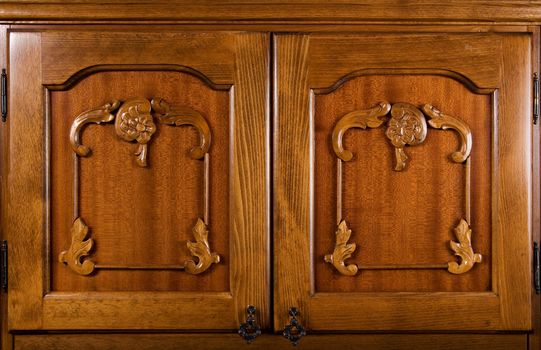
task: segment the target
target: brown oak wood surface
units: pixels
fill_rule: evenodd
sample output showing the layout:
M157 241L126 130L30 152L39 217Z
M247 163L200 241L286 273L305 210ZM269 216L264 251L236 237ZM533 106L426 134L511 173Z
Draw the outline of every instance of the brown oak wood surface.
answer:
M456 35L392 34L384 35L341 34L277 35L275 63L277 68L275 83L277 87L275 118L275 276L275 326L287 323L286 307L297 306L301 312L300 321L310 329L324 330L365 329L531 329L530 258L518 252L530 250L530 159L530 127L529 90L530 78L530 37L526 35ZM436 292L406 292L417 288L413 280L409 286L401 283L416 274L403 270L386 275L403 276L398 280L374 283L372 287L383 292L365 293L342 293L335 280L352 277L332 275L319 281L322 254L332 252L318 248L320 221L336 224L336 207L320 210L319 184L335 179L336 164L323 171L318 160L318 133L326 133L317 119L319 96L310 102L310 89L326 94L346 79L353 78L349 84L354 87L356 77L380 74L394 76L369 83L366 91L384 91L392 102L399 102L409 94L416 104L428 96L454 108L464 102L468 112L480 112L464 117L480 132L480 152L472 166L489 178L472 180L473 211L481 217L471 219L485 236L477 243L490 250L491 267L478 268L480 274L468 282L442 283L435 276L431 283ZM469 102L465 88L444 84L445 88L425 87L427 93L416 92L415 77L406 77L404 83L383 88L379 85L418 73L430 82L429 74L447 76L479 92L497 89L496 113L492 114L489 99L482 96ZM447 204L433 214L437 219L421 214L415 220L424 217L436 224L461 212L464 199L459 175L449 168L438 177L425 179L436 183L435 189L445 185L440 182L447 176L459 194L445 194L446 201L458 200L456 204ZM346 169L350 163L345 163L344 210L359 210L360 200L346 191L362 167ZM332 106L339 109L363 97L362 91L343 87L342 98ZM414 260L405 252L394 258L382 249L377 253L369 248L364 252L378 259ZM415 191L418 212L433 207L426 195ZM457 146L456 136L450 135L448 139L434 141L438 148L451 150ZM415 161L419 150L431 147L428 142L412 153L407 172L413 170ZM346 291L362 284L363 270L358 281L346 282L341 287ZM354 184L364 189L372 188L375 197L381 175L370 185ZM381 152L389 147L373 141L370 145ZM355 130L356 136L365 133L377 135L377 130ZM392 168L388 158L373 166ZM353 149L360 138L349 135ZM456 92L461 101L449 102ZM372 104L357 107L368 108L381 101L375 99ZM405 202L398 212L403 214L408 206ZM326 236L333 240L334 230L329 230ZM418 288L427 288L426 281L421 281ZM470 315L468 322L463 322L462 314ZM437 248L433 256L446 252ZM317 288L334 291L320 293ZM396 243L407 247L410 242ZM383 203L380 212L388 210ZM440 292L446 288L456 292ZM462 115L456 108L453 115Z
M222 22L236 21L267 22L275 21L284 22L298 21L317 22L410 22L414 21L434 22L438 21L449 22L483 22L490 21L513 22L541 22L541 4L537 1L515 0L500 0L496 1L480 0L456 0L449 2L430 0L413 1L381 0L376 1L362 0L353 1L343 0L326 1L310 0L300 0L285 2L280 0L264 1L247 0L231 2L212 0L199 1L179 0L173 2L161 1L142 1L100 2L96 1L86 2L80 0L61 2L57 0L31 1L27 0L17 1L12 0L2 3L0 10L0 19L7 21L21 20L32 21L133 21L189 21Z
M213 90L198 78L183 72L104 72L89 76L68 91L51 91L51 270L51 291L161 291L203 291L224 292L229 290L229 170L230 110L228 90ZM191 107L202 113L209 124L212 134L210 154L209 243L212 249L220 254L223 260L201 275L192 275L178 271L145 271L101 270L89 278L82 277L56 261L60 252L68 248L73 220L74 194L74 152L68 145L69 130L75 117L84 110L103 104L111 99L125 100L134 96L159 97L172 105ZM198 135L194 127L173 127L158 123L157 131L152 137L149 147L147 168L142 168L136 164L133 154L137 148L136 144L123 141L114 134L114 124L88 125L82 133L83 144L92 149L90 157L79 157L79 214L90 228L90 236L96 242L90 258L100 264L136 265L141 264L166 265L180 264L191 258L185 242L192 239L192 229L197 219L204 216L204 161L191 159L189 150L198 144Z
M314 172L315 229L314 233L315 255L315 292L339 292L478 291L491 291L490 265L491 219L490 215L491 189L492 95L477 95L455 80L445 77L425 75L391 76L372 75L353 78L329 94L317 94L314 100L315 149ZM323 261L322 256L332 251L335 239L336 218L328 213L336 212L337 196L336 156L331 147L330 132L340 117L351 111L371 107L375 101L405 102L420 106L428 102L448 113L460 117L472 130L474 142L471 158L472 238L474 250L483 254L483 262L464 275L454 276L444 269L434 270L364 270L354 277L342 276ZM452 230L465 214L465 167L452 161L449 156L458 149L458 137L456 133L428 128L427 137L422 144L404 148L409 158L404 171L394 171L394 149L385 134L386 126L375 129L351 129L346 133L344 147L354 153L354 160L343 162L342 197L342 219L346 220L353 233L350 240L358 245L353 257L347 261L363 265L442 264L456 260L449 246L449 240L456 240Z
M12 102L13 112L21 121L11 125L15 134L10 149L19 152L9 163L18 177L10 182L8 223L16 223L9 232L14 251L10 258L15 274L10 302L10 329L235 329L244 318L246 305L253 304L258 308L257 321L266 328L269 320L268 121L268 35L256 33L184 33L176 35L116 33L112 36L81 32L72 34L66 42L59 33L11 33L13 75L24 80L29 68L32 81L16 83L21 90ZM163 97L172 106L186 104L204 114L211 127L212 139L209 165L209 245L224 258L202 275L192 276L182 272L100 270L92 276L78 276L57 261L58 253L69 246L69 228L74 217L73 152L69 143L69 127L74 117L83 111L117 99L137 97ZM111 125L89 125L84 130L81 139L93 149L91 157L79 159L79 214L87 221L96 244L93 253L102 264L177 264L190 256L185 249L187 240L192 240L191 229L197 217L204 217L203 162L188 158L189 150L197 144L196 133L189 127L160 126L149 145L148 169L135 165L135 145L118 139ZM23 220L23 204L32 216ZM47 86L51 92L43 98L43 86ZM40 260L34 264L22 264L23 260ZM27 209L35 197L34 212ZM141 46L126 43L139 39ZM50 107L50 122L45 117ZM154 45L141 51L142 45ZM58 70L58 61L66 70ZM26 147L28 154L17 147ZM44 161L50 153L50 163Z
M285 339L280 336L263 335L247 346L238 335L225 335L202 333L198 334L93 334L15 335L15 350L47 349L56 350L80 349L82 345L87 350L102 349L153 349L174 350L188 349L192 350L235 349L243 348L267 350L282 349L291 349L291 344ZM491 349L498 350L527 350L526 335L514 334L502 335L432 334L405 335L401 334L371 334L363 335L342 334L338 335L310 335L301 340L297 349L324 350L337 347L358 350L461 350L466 345L468 349L479 350Z
M464 329L529 329L530 303L540 297L520 292L531 290L529 234L538 238L538 215L526 188L532 184L529 155L533 149L534 174L538 169L536 151L526 141L530 136L529 64L536 65L539 57L527 55L528 36L520 33L536 31L524 25L541 21L541 4L529 1L421 1L321 2L317 1L235 2L136 1L108 3L73 0L69 2L20 0L0 3L0 21L23 20L10 34L10 118L2 136L8 150L1 165L5 170L2 227L10 240L10 276L9 329L98 329L131 328L137 331L163 329L234 330L245 317L245 306L255 304L257 322L268 329L273 316L276 333L289 321L287 309L298 306L301 324L309 326L309 335L299 342L302 349L326 349L339 346L355 349L464 349L525 349L537 347L536 334L313 334L313 330L375 329L379 330ZM42 240L47 206L70 209L68 183L72 180L66 160L64 178L52 177L51 194L67 199L65 204L49 201L44 179L46 147L42 84L54 89L68 88L74 91L51 93L52 115L75 116L66 110L110 92L98 88L101 82L113 91L144 92L156 86L172 95L186 96L174 88L174 81L189 86L190 101L210 110L218 106L192 97L203 93L224 95L219 89L233 84L231 106L220 106L234 115L228 121L229 139L221 146L231 152L218 175L229 178L228 188L210 195L230 197L220 203L230 216L217 215L224 225L229 221L229 237L218 237L213 230L215 215L211 214L210 246L225 258L202 276L188 276L182 272L100 271L87 281L57 264L58 251L67 248L70 218L62 217L65 235L61 242ZM324 125L318 125L319 113L356 103L363 108L367 102L361 97L365 80L395 97L405 90L420 97L419 104L430 95L463 116L462 110L479 109L479 116L488 114L487 95L475 95L454 78L470 86L499 89L495 139L485 139L498 147L485 146L484 155L473 153L473 157L492 157L491 182L472 182L473 244L485 259L455 285L445 271L364 271L353 279L335 274L322 258L332 250L335 221L335 197L335 164L329 169L318 164ZM211 349L237 348L245 344L236 334L111 334L56 334L15 335L14 348ZM190 127L169 128L151 143L149 161L180 162L179 169L194 172L186 178L181 172L172 173L194 189L177 201L191 214L201 211L199 192L200 165L185 155L198 139ZM163 214L138 196L132 203L127 183L118 181L126 190L111 189L124 208L90 199L110 192L83 182L82 211L104 210L102 225L113 222L111 211L123 213L124 226L134 226L142 237L143 226L173 226L182 216L151 222L140 218L151 211L153 219ZM108 185L127 175L117 168L98 171L93 166L108 167L97 158L98 151L133 173L133 144L117 141L112 125L87 126L82 139L93 147L94 156L83 160L84 172ZM445 244L452 234L435 242L422 235L399 245L411 245L399 251L391 242L374 242L354 231L359 247L356 257L395 260L413 259L410 248L431 252L419 257L428 261L452 254ZM390 169L392 152L380 131L350 130L345 145L357 155L353 162L345 163L345 183L363 191L370 186L354 180L367 164L358 161L365 147L377 144L381 158L363 158L370 166ZM179 257L191 232L184 229L174 252L155 254L176 237L155 236L156 246L120 239L111 230L105 240L122 245L123 258L167 263ZM456 148L458 138L451 132L430 130L424 145L407 148L409 172L419 159L436 157L425 148L441 147L442 162L434 164L439 169L448 169L449 179L460 184L455 164L446 164L447 154ZM269 246L269 72L290 88L275 84L272 99L274 106L274 251ZM343 31L329 35L280 35L276 43L275 67L269 67L269 35L254 33L221 33L225 30L327 32ZM141 191L155 197L163 191L173 195L163 179L131 177ZM249 346L264 349L290 348L291 344L279 336L264 335ZM377 209L364 206L351 192L345 194L345 213L366 225L354 212ZM462 210L455 192L443 203L449 219ZM116 259L115 253L105 251L97 229L89 222L92 237L98 239L95 253ZM314 121L310 121L310 88L327 89L327 104L322 107L323 94L312 99ZM355 67L370 69L355 76L334 92L330 90ZM51 170L55 172L55 144L61 141L51 137ZM444 225L426 214L422 226ZM391 275L366 285L367 275ZM12 348L11 337L2 332L3 348ZM156 180L164 190L156 193L146 187ZM482 121L470 116L474 125L488 136ZM416 201L436 199L415 190ZM274 283L274 308L270 307L269 284ZM78 22L99 24L91 26L49 25ZM489 170L484 161L472 163L473 169ZM455 103L454 95L471 102L467 107ZM377 243L390 245L384 250L367 249ZM269 271L272 252L275 256L273 281ZM321 221L333 229L319 235ZM514 220L513 233L507 234L505 223ZM193 75L209 79L216 92ZM393 71L391 76L373 77L382 70ZM472 82L448 73L445 69L463 74ZM500 303L501 296L514 299L515 303ZM429 95L418 90L431 82ZM71 96L70 92L83 90L87 96ZM164 201L159 204L167 210L177 210ZM350 31L365 32L362 40ZM173 282L165 274L185 280ZM33 264L11 264L22 259ZM211 274L222 274L218 284ZM110 22L131 23L111 27ZM414 188L404 188L403 197ZM501 23L487 26L487 20Z
M7 185L6 180L7 169L6 167L8 155L9 128L5 123L1 123L0 128L0 171L1 181L0 186L1 192L0 196L1 200L0 206L1 210L0 219L0 236L3 239L7 239L5 226L6 220L5 216L7 203L6 198ZM1 332L2 336L0 340L0 348L7 348L11 346L12 337L6 335L8 330L7 299L7 294L3 292L0 296L0 312ZM0 63L3 67L7 67L7 31L9 27L5 25L0 27Z

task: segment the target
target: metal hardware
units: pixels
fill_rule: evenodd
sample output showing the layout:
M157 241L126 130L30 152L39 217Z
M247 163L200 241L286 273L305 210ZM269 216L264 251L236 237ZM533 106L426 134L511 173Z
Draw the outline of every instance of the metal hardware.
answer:
M1 242L0 249L0 282L2 291L7 292L8 286L8 255L7 242L8 241L4 240Z
M6 69L2 69L1 76L0 74L1 95L1 112L2 122L6 122L7 116L7 76Z
M541 292L541 277L540 262L539 247L537 242L534 242L533 251L534 276L534 285L536 294L540 294Z
M299 313L298 309L294 307L289 309L289 314L292 318L289 324L284 327L283 336L291 342L293 346L297 345L302 337L306 335L306 332L303 326L299 322L296 317Z
M533 75L533 124L536 125L539 117L539 81L538 74L536 71Z
M261 334L261 330L260 326L256 323L255 316L256 309L253 305L248 305L247 310L246 308L247 316L246 323L241 323L239 328L238 333L249 345L257 337Z

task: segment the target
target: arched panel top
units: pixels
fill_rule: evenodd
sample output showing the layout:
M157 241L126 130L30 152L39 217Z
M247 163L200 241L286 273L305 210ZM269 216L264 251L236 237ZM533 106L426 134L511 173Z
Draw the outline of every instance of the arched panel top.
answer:
M67 80L60 84L54 84L44 85L50 90L59 91L63 91L71 89L76 84L87 77L96 73L114 71L169 71L173 72L186 73L198 78L213 90L229 90L232 85L230 84L216 84L208 77L199 71L193 68L180 65L97 65L85 68L71 75Z
M238 36L243 34L230 32L113 32L72 31L49 31L41 33L42 63L42 84L47 86L52 85L61 85L81 72L88 74L104 67L117 68L124 65L126 69L140 69L144 67L151 70L179 70L186 71L199 76L204 76L215 85L232 84L235 80L236 55L238 50Z
M366 76L388 76L392 75L396 76L401 75L416 75L439 76L449 78L459 82L463 85L470 91L476 94L486 95L494 93L495 88L484 88L480 87L474 82L466 76L458 72L446 69L359 69L361 70L356 70L343 76L328 87L312 89L316 95L322 95L331 93L342 87L347 82L356 78Z

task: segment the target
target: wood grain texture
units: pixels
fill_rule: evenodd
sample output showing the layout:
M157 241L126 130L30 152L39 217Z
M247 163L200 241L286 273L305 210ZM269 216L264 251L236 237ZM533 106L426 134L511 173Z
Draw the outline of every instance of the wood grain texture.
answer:
M480 0L469 1L460 0L444 3L434 0L408 1L384 0L375 1L361 0L354 1L336 0L327 2L314 0L299 0L287 2L276 0L266 2L247 0L223 3L217 0L206 0L195 3L187 0L178 0L171 3L143 1L131 1L128 7L125 2L87 2L77 1L61 2L48 0L28 2L11 0L3 3L0 9L0 20L43 20L52 22L56 20L103 21L123 20L128 21L188 21L225 22L238 20L258 22L273 21L288 22L292 21L331 22L343 21L348 22L403 22L420 21L429 22L444 21L477 22L495 21L516 22L541 22L541 5L538 1L514 0L500 0L496 1Z
M7 203L7 182L5 181L7 177L7 166L9 143L9 120L5 123L1 123L0 128L0 213L0 239L7 239L6 223ZM8 316L7 312L8 306L8 299L6 293L0 293L0 334L2 335L0 341L0 348L5 349L12 347L12 336L7 335L8 329ZM0 25L0 65L3 67L8 68L7 63L8 44L7 39L8 35L7 33L9 26L5 25Z
M280 297L310 306L304 312L303 324L314 330L421 329L500 329L525 331L531 329L530 271L531 261L521 252L529 251L530 219L530 153L530 112L529 87L530 36L488 34L431 36L390 33L386 35L339 34L300 36L309 47L290 45L290 35L277 36L277 82L278 96L275 171L288 175L275 175L276 202L286 204L292 219L280 212L275 213L276 241L276 259L288 259L287 268L277 262L277 274L290 285ZM320 273L317 264L325 265L322 258L325 253L332 250L332 244L322 251L312 247L322 236L318 233L311 235L312 206L320 205L318 182L335 176L336 164L327 168L318 163L322 153L317 150L317 134L330 136L333 127L322 128L310 113L316 113L321 103L319 94L310 102L310 87L318 94L327 93L348 79L381 74L388 79L406 80L417 71L425 80L431 69L436 76L447 76L462 83L474 92L482 94L499 89L493 112L490 98L481 99L480 113L470 114L468 122L478 119L482 149L479 162L472 162L473 166L484 170L489 176L480 176L477 184L472 183L470 187L483 189L484 195L471 201L480 200L486 211L471 216L481 218L482 223L473 223L485 232L476 236L492 256L492 263L479 265L472 272L481 271L484 276L460 286L465 290L458 300L458 294L441 292L401 293L396 289L372 293L320 293L336 283L332 277L317 281ZM436 183L441 186L444 178L454 184L439 200L445 200L436 216L453 212L452 218L459 218L467 199L463 197L464 177L459 165L453 164L432 181L417 176L419 186ZM336 224L333 209L315 214L316 230L320 228L319 220L330 218L332 225L325 233L332 239ZM449 150L438 154L452 154L458 147L457 135L444 133L440 148ZM401 262L419 258L432 262L431 254L439 250L427 249L428 254L402 255ZM298 268L303 262L308 266L316 260L316 294L311 294L312 271L308 267ZM441 104L431 103L441 109L445 105L458 107L462 102L443 94ZM344 217L356 217L346 213L347 208L358 208L359 198L344 198ZM314 201L311 197L311 170L327 169L327 174L315 176ZM396 97L402 92L392 84L382 90L392 95L391 101L409 100ZM404 271L390 271L396 273L376 281L396 281L407 275ZM368 97L382 88L375 82L365 85ZM428 134L426 142L409 150L424 152L423 147L437 141ZM456 222L451 222L444 229L433 231L447 236ZM358 177L359 172L348 173L344 163L346 183ZM350 92L341 101L349 105L358 96ZM314 128L316 140L315 161L311 156L311 145ZM387 149L373 140L366 149ZM282 62L284 57L310 57L304 60ZM523 209L515 216L507 201ZM411 240L395 239L394 246L401 247ZM379 98L355 108L362 109L384 99ZM449 249L442 242L440 253L449 256ZM412 278L412 289L418 282L422 286L424 278ZM438 83L425 90L424 98L438 87ZM501 141L513 138L513 147L504 142L504 152ZM476 314L465 322L460 315L471 314ZM410 184L406 183L396 188L408 191ZM378 129L351 132L377 133ZM393 255L376 254L377 259L386 256L392 259ZM411 159L424 156L412 152ZM514 80L506 76L511 72L515 75ZM408 196L417 199L418 191ZM512 267L511 260L522 262ZM510 193L518 187L522 188L516 194ZM517 168L519 176L510 176ZM318 142L329 148L329 142ZM391 166L385 163L385 174ZM450 110L451 115L464 115ZM419 214L426 215L421 205ZM289 219L289 225L284 225L284 218ZM420 105L427 102L408 101ZM433 236L428 245L433 248ZM423 203L435 200L428 197ZM449 290L456 290L452 282ZM430 159L419 164L430 164ZM441 285L434 280L433 287Z
M232 123L231 176L230 189L232 194L230 200L231 212L231 272L230 279L231 291L235 297L235 307L237 311L237 326L244 318L247 305L253 305L257 307L256 319L263 329L270 327L270 290L271 286L270 265L270 139L270 58L269 35L262 33L239 33L236 37L236 47L235 56L236 64Z
M100 330L109 329L174 329L235 330L239 326L234 317L236 312L232 295L228 292L157 292L53 292L46 295L43 300L43 320L44 328L51 330L71 329L75 330L90 329Z
M45 142L44 135L45 119L43 115L43 89L40 83L41 70L40 59L40 33L11 33L10 38L10 86L9 158L7 166L7 209L5 234L9 239L9 263L8 328L40 328L42 324L41 304L44 287L44 265L45 203L44 195L45 191ZM31 264L21 263L30 260Z
M165 350L235 350L246 346L238 335L224 335L203 333L199 334L169 334L85 334L15 335L15 350L40 350L46 348L52 350L63 350L80 349L82 344L89 350L99 350L105 348L112 350L129 350L133 349L144 350L158 349ZM370 334L362 335L341 334L337 335L310 335L304 338L299 344L298 349L324 350L335 348L341 348L355 350L462 350L465 346L472 350L527 350L526 335L514 334L507 335L451 334L417 334L413 335L393 334ZM249 349L268 350L288 350L292 348L291 344L280 336L275 336L264 334L249 345Z
M214 135L210 155L210 204L209 241L213 251L221 253L224 263L215 265L216 270L199 276L189 276L182 272L168 271L133 271L101 270L89 278L81 278L58 263L52 264L52 290L61 291L165 290L192 291L227 291L229 287L229 191L219 190L228 188L229 178L230 112L229 91L213 90L198 78L182 72L103 72L87 77L68 91L51 91L52 141L52 202L52 261L70 245L69 231L77 214L91 229L90 237L96 242L91 259L97 263L126 265L135 264L174 265L192 259L185 242L193 240L192 229L198 217L204 217L204 161L191 159L190 150L199 144L199 133L191 126L180 127L160 126L151 143L147 168L141 168L132 156L137 147L118 138L113 124L89 124L82 133L82 143L92 148L92 156L79 158L79 213L74 215L73 172L73 151L69 142L70 128L73 120L80 112L111 100L140 96L151 98L158 94L172 105L191 107L204 115Z
M494 268L494 289L502 298L514 302L501 304L502 320L506 326L521 328L532 328L532 303L530 289L526 286L532 286L531 259L529 254L511 254L515 252L532 251L531 235L532 213L532 199L531 154L532 126L531 93L532 89L531 58L531 36L509 36L503 43L502 63L504 67L501 85L499 108L498 140L495 152L497 160L495 174L494 198L493 231L494 237L493 244ZM505 132L510 128L516 129L511 133Z
M309 113L310 105L308 78L308 55L309 37L304 35L280 35L276 40L274 84L274 191L274 329L282 329L289 321L288 309L296 306L302 313L299 319L305 326L310 327L309 322L304 316L310 314L306 297L312 292L311 279L312 259L311 255L312 229L311 213L312 159L312 140L313 130Z
M216 84L230 84L234 81L235 61L235 34L224 32L179 32L175 33L165 32L158 33L154 32L141 33L131 32L83 32L46 32L42 33L43 67L43 84L63 84L74 74L86 68L98 65L133 65L142 64L147 65L168 64L191 68L201 73ZM182 43L181 47L171 44L172 42ZM131 58L127 62L126 57Z
M501 49L501 42L497 35L485 34L458 34L452 35L428 33L405 33L399 36L393 33L363 34L349 33L338 35L315 34L310 36L311 45L309 50L311 71L319 73L310 75L310 87L315 89L337 86L346 79L369 72L376 73L378 69L386 70L386 74L393 74L392 70L397 70L394 74L401 75L405 74L404 70L440 69L439 75L455 75L457 79L470 80L470 85L474 85L480 88L492 88L497 85L501 77L501 66L493 63ZM411 43L415 43L415 50L412 51ZM382 56L381 52L390 52ZM424 74L434 74L428 72Z
M10 320L10 329L177 329L236 330L248 304L258 305L258 323L267 328L269 321L269 122L269 36L261 33L184 33L180 35L120 34L113 36L80 33L72 35L68 41L50 41L42 48L40 38L54 32L21 34L13 33L12 52L15 76L19 79L11 105L18 107L19 122L12 125L11 149L20 152L11 158L10 168L18 175L10 181L9 222L17 232L11 264L24 280L14 279L14 292L10 305L25 303ZM114 125L90 125L84 128L82 141L93 149L92 157L79 159L80 178L74 179L73 153L69 141L69 129L74 117L89 107L101 105L119 96L152 98L157 95L174 105L190 105L207 118L213 137L210 162L190 159L190 148L200 144L197 132L191 127L167 127L157 130L151 141L153 152L149 154L148 168L138 167L128 155L134 152L131 145L115 137ZM78 276L56 262L45 268L51 256L57 256L69 241L68 231L76 213L85 218L96 244L96 261L168 263L182 258L179 253L191 237L192 222L185 218L209 217L210 245L225 258L216 268L197 276L171 271L126 271L102 270L89 277ZM44 232L49 192L45 190L45 134L51 139L51 212L51 242ZM44 78L55 74L54 63L46 57L57 49L75 53L64 62L75 68L58 80ZM44 134L43 84L50 88L51 130ZM110 65L110 56L125 66L118 70L74 75L78 70L96 66ZM139 44L156 48L150 55L131 46L139 38ZM199 200L202 193L209 193L210 214L203 213L206 200ZM197 62L211 74L203 80ZM202 175L209 172L209 191ZM131 40L125 51L117 48ZM36 262L29 264L18 263L29 259ZM24 214L31 212L33 217L24 219ZM73 202L76 197L81 198L78 206ZM23 154L23 146L32 153ZM72 188L80 188L75 197ZM41 66L49 73L42 75Z
M536 165L541 165L540 156L540 142L539 127L532 127L533 140L532 149L532 237L532 241L536 242L540 242L541 218L541 190L540 167ZM541 295L536 294L535 288L532 288L532 293L533 333L528 336L529 349L541 349ZM532 40L531 44L532 50L531 61L533 72L539 72L540 66L540 27L531 27L532 32Z
M447 77L420 75L396 76L374 75L358 77L348 81L331 94L316 95L314 111L316 129L315 150L315 275L316 291L354 292L367 291L395 292L404 291L486 291L491 289L491 179L493 111L491 95L477 95L457 81ZM453 276L444 270L363 271L353 279L338 276L318 258L333 251L336 221L328 214L335 211L336 199L335 153L331 141L331 132L341 116L353 110L364 109L386 100L406 102L421 106L428 102L453 115L459 116L472 130L474 137L474 150L471 154L472 180L471 184L473 245L474 251L482 254L485 260L464 276ZM345 149L354 153L354 159L343 163L342 196L343 217L352 231L350 242L358 243L356 251L348 263L356 263L362 266L396 264L444 264L455 259L448 241L457 239L452 230L466 214L465 199L465 165L456 163L449 157L460 148L460 139L454 131L446 131L430 128L423 144L405 148L409 158L406 169L400 172L393 171L395 163L394 148L386 137L384 126L377 129L350 129L344 138Z

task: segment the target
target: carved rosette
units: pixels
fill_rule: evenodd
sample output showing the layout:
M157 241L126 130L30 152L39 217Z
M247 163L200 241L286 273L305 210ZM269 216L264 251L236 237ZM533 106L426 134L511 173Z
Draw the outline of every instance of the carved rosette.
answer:
M392 105L387 102L380 102L377 106L366 110L358 110L348 113L338 120L333 130L332 137L333 150L340 161L350 161L353 157L352 152L343 148L343 137L346 131L352 128L377 128L387 123L387 128L385 134L394 148L396 161L394 171L401 171L405 169L408 157L405 152L405 146L413 146L423 143L427 135L427 125L435 129L451 129L457 132L460 137L460 149L450 155L451 160L456 163L463 163L467 161L471 153L472 147L472 134L468 125L458 118L443 113L430 104L425 104L420 109L410 103L396 103ZM471 243L471 237L472 231L466 220L462 219L454 230L458 242L450 241L450 247L460 259L460 263L454 262L438 265L432 265L424 268L446 268L450 273L461 274L470 271L474 264L482 262L482 255L474 253ZM352 233L345 221L341 219L337 229L334 250L332 254L325 255L324 261L333 265L339 273L349 276L356 275L359 269L357 264L346 264L345 260L351 257L356 248L356 243L347 243ZM376 267L380 269L422 268L421 264L417 266L409 265L405 266L393 265ZM369 265L362 269L370 269ZM465 212L470 212L468 207ZM339 195L339 205L341 196Z
M70 141L72 148L76 154L82 157L90 156L90 150L87 146L81 145L80 136L83 126L89 123L95 123L100 124L115 121L115 132L120 139L129 142L137 142L138 147L134 154L137 156L136 163L143 168L147 166L148 145L157 129L156 120L161 124L174 126L191 125L198 130L200 137L200 145L191 151L191 158L196 159L202 159L209 149L211 136L209 125L203 116L194 109L187 107L171 108L161 97L150 101L144 98L137 97L124 102L116 101L84 112L75 118L70 130Z
M416 145L421 143L425 140L427 132L427 125L423 114L413 105L405 103L398 103L393 105L391 112L392 117L388 122L388 126L386 131L386 135L391 142L395 149L396 165L394 170L401 171L405 168L408 157L404 151L404 145Z

